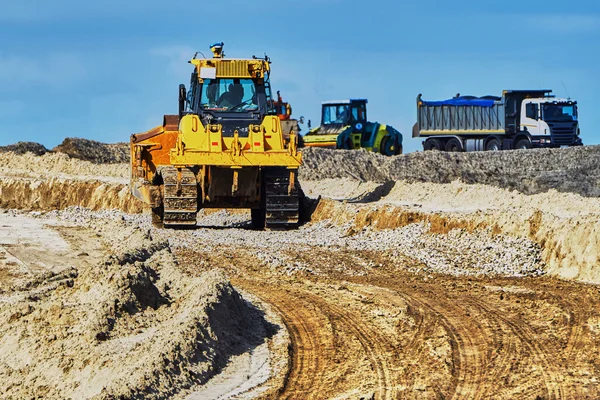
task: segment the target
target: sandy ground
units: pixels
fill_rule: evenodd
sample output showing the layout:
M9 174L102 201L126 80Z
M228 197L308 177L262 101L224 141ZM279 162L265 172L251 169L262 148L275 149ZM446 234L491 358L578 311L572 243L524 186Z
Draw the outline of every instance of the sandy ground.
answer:
M149 231L123 222L122 217L70 218L9 211L0 214L0 390L5 398L123 398L214 398L242 393L257 395L262 391L254 389L288 368L285 359L271 362L273 354L285 354L289 336L276 315L270 323L263 312L234 290L224 275L216 269L192 276L182 273L167 242L153 239Z
M124 183L101 181L124 174L99 164L93 187L84 163L45 156L27 163L25 158L7 158L0 185L4 209L0 214L0 391L8 398L167 398L412 399L486 398L576 399L600 397L600 312L599 199L553 190L532 194L479 184L390 181L366 181L350 177L302 181L304 191L315 200L311 221L295 231L250 231L250 215L242 211L213 211L200 213L197 230L174 231L153 228L148 214L127 214L131 203L122 192ZM26 211L7 210L19 205Z

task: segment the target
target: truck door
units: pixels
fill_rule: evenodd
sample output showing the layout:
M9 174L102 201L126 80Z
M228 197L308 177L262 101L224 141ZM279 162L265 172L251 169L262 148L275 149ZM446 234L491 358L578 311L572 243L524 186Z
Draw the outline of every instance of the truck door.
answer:
M540 112L538 103L532 102L523 101L522 105L521 116L521 129L526 130L533 136L542 134L539 113Z

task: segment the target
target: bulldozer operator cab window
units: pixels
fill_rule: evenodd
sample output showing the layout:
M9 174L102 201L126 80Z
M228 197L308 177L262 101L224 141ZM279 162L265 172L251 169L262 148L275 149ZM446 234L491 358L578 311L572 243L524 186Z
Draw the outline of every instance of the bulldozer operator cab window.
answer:
M343 124L347 123L348 118L350 111L350 105L325 105L323 112L323 125L332 124Z
M250 79L218 79L205 79L202 87L201 104L202 108L208 110L232 112L244 112L258 110L258 103L254 81Z

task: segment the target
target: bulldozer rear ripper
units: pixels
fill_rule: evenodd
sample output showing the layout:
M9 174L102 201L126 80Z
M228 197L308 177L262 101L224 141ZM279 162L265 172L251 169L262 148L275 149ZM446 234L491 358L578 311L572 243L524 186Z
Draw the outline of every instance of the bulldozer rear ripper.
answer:
M130 142L132 175L130 184L133 195L151 207L155 223L171 228L195 226L198 211L202 208L251 208L252 224L255 229L296 227L299 223L302 192L297 179L298 169L302 163L302 156L297 147L297 133L291 133L288 140L284 140L281 121L274 109L269 77L271 61L267 58L237 59L224 58L223 43L216 43L211 46L213 59L193 59L189 62L194 66L189 91L181 84L179 88L179 115L165 115L162 125L143 133L132 135Z

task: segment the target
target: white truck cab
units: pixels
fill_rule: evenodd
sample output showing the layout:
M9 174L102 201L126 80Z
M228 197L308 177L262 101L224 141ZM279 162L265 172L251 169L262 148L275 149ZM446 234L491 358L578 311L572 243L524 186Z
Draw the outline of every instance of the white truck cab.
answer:
M578 117L577 102L570 99L545 97L547 98L528 98L524 100L521 105L521 130L526 131L532 136L532 143L542 145L546 144L569 145L572 143L567 139L574 135L578 135Z

